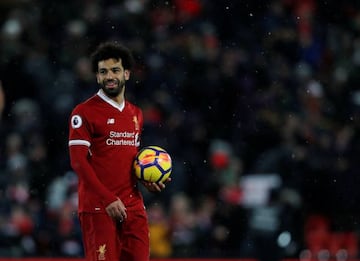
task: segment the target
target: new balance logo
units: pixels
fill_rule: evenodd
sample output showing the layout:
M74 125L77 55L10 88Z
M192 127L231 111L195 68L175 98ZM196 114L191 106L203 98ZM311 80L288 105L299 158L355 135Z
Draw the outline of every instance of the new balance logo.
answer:
M115 123L115 119L114 118L110 118L107 120L107 124L114 124Z

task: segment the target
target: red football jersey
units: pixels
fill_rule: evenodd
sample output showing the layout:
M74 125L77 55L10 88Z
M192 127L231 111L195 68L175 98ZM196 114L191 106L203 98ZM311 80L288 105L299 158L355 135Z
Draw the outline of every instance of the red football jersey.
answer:
M137 186L137 180L132 171L132 167L133 161L140 145L140 139L143 123L142 111L136 106L126 101L120 106L109 98L100 89L97 94L84 102L76 106L72 112L69 124L69 147L71 160L71 164L79 177L78 191L79 195L79 212L104 212L107 205L119 198L122 200L128 210L142 208L144 207L142 197Z

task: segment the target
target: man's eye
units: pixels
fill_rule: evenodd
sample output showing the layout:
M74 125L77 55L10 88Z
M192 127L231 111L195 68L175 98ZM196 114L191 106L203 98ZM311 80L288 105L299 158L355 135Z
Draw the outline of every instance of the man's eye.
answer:
M111 72L115 73L119 73L120 71L120 69L118 68L116 68L111 70L113 71Z
M107 70L100 70L99 73L102 74L106 74L107 72Z

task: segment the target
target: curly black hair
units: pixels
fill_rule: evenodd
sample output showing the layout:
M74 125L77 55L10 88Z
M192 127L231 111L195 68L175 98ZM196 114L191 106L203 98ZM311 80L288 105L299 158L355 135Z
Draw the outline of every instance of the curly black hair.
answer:
M134 59L131 52L128 48L121 44L117 42L104 42L100 44L99 44L95 51L90 56L91 60L92 70L94 73L98 72L98 63L105 60L110 59L114 59L119 60L121 59L123 67L127 70L131 70L134 64Z

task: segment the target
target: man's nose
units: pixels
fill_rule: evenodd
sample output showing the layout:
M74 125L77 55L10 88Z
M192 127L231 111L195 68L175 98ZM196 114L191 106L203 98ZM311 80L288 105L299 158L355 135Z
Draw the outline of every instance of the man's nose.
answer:
M110 70L109 70L106 75L106 79L113 79L114 75L112 71Z

